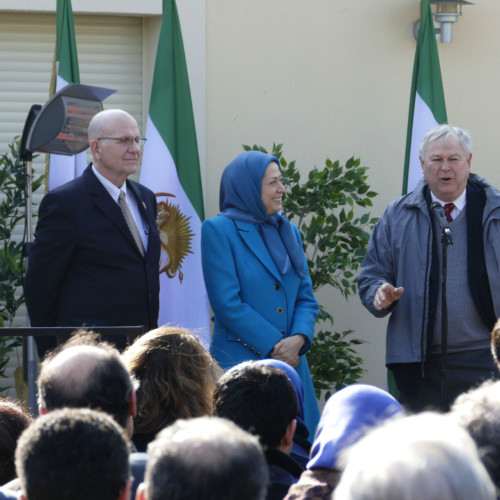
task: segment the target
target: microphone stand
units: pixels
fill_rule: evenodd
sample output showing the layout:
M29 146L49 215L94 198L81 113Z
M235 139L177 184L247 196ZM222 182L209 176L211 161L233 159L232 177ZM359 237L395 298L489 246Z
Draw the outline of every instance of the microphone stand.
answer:
M29 266L29 248L33 241L33 210L32 193L33 171L32 165L33 153L27 146L28 137L32 126L41 109L41 105L35 104L31 106L24 126L20 144L19 157L24 163L25 186L24 190L25 208L25 244L23 250L23 257L27 258ZM33 336L22 336L23 368L23 379L27 404L33 415L38 415L37 391L36 383L38 370L38 357L35 342ZM27 321L27 325L29 328L30 321L28 316Z
M446 290L447 286L447 250L449 245L453 243L450 227L446 226L442 228L441 242L442 246L442 273L441 282L442 300L441 347L442 351L441 356L441 408L443 412L448 411L447 371L447 354L448 332L447 296Z

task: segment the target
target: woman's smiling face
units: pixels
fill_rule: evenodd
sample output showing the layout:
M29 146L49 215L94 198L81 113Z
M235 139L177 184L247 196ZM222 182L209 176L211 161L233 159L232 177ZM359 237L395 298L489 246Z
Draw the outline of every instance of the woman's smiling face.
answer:
M271 162L267 167L264 176L262 180L261 197L268 215L275 213L282 210L282 197L285 191L282 181L282 176L279 167L275 162Z

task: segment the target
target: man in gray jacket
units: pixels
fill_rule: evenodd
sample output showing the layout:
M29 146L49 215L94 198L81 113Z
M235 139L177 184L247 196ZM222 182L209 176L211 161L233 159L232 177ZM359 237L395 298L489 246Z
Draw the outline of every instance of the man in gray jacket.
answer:
M498 374L490 351L491 331L500 312L500 193L483 179L470 172L472 153L471 138L465 130L443 124L431 130L423 138L420 147L420 159L424 178L412 192L392 202L374 228L358 283L362 303L376 318L390 315L387 332L386 363L393 373L398 388L400 401L410 410L417 411L429 406L444 409L461 393L483 380ZM442 308L442 258L445 247L447 252L446 297L447 308ZM444 226L452 233L452 246L442 244ZM445 209L440 217L429 207L436 202ZM443 339L443 329L448 335Z

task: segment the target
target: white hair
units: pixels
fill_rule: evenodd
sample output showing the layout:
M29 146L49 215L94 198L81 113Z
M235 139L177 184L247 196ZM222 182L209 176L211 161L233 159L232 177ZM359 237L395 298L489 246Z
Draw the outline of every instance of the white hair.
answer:
M464 151L467 158L472 154L472 140L469 132L464 129L446 124L442 124L428 131L424 136L421 141L419 149L419 156L424 159L428 144L437 140L444 138L445 143L448 144L451 140L456 139L459 141Z
M496 500L495 488L479 457L476 446L466 431L452 421L447 415L426 412L392 421L377 428L346 452L346 465L339 483L332 496L334 500Z

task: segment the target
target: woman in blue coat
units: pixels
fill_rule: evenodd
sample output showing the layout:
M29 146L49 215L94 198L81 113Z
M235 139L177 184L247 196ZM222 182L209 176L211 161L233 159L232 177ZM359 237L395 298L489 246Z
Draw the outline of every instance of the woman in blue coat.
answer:
M202 228L202 259L204 276L208 294L215 317L211 353L223 369L227 369L241 362L254 359L272 358L284 361L296 369L304 384L304 404L305 420L312 441L319 418L319 410L305 354L311 345L318 308L314 295L298 228L280 214L284 191L278 158L258 151L250 151L241 154L226 167L222 176L220 190L220 214L204 222Z

